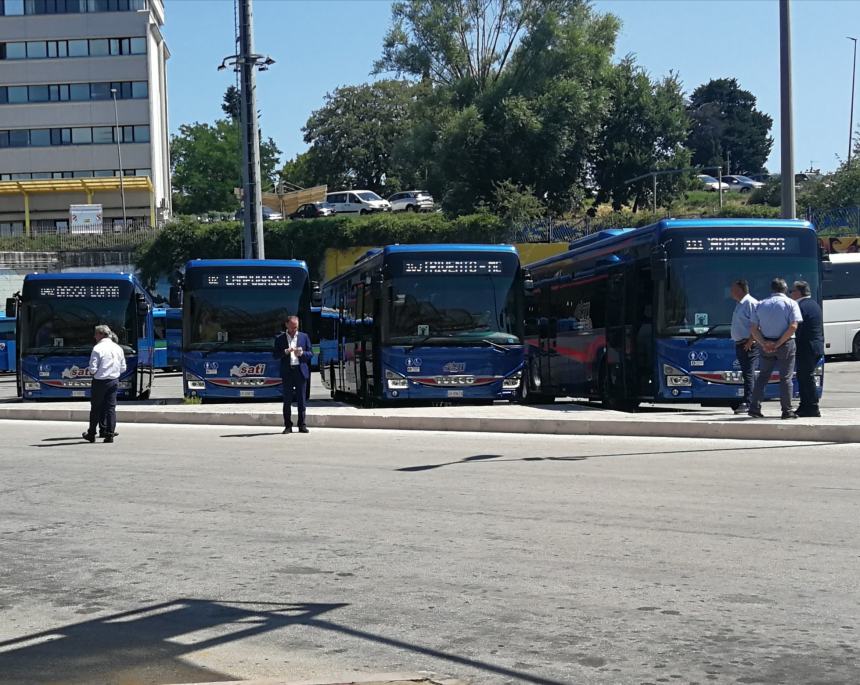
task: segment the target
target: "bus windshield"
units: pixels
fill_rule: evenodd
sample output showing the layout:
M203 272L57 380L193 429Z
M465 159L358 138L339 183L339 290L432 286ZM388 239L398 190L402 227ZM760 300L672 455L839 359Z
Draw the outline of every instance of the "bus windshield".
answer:
M391 282L388 317L384 342L391 345L465 343L487 341L499 344L517 344L521 342L520 336L521 282L515 274L481 275L438 274L420 274L394 277Z
M132 299L127 298L60 299L35 299L22 305L22 325L21 340L24 354L89 354L94 344L94 326L102 324L107 324L117 336L119 343L127 353L132 352L136 339L134 322L135 310Z
M304 288L207 288L192 291L186 294L190 320L188 331L186 349L191 350L259 351L272 349L273 337L283 329L283 323L287 316L300 314Z
M709 334L715 337L728 337L735 303L729 292L733 280L744 279L748 281L751 295L759 300L769 297L771 280L776 277L784 277L790 289L794 280L805 280L810 284L813 298L817 298L819 266L817 260L809 257L762 254L674 257L669 261L669 277L659 292L659 334L663 336Z

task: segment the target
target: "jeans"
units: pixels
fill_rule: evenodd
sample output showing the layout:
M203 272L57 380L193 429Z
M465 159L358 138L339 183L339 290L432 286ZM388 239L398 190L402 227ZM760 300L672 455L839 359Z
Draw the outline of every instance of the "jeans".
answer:
M111 436L115 433L116 425L116 404L118 384L118 379L109 379L99 380L93 378L91 388L91 406L89 420L89 434L94 435L101 424L104 428L104 433Z
M743 383L744 391L742 404L749 406L751 401L755 378L754 370L758 359L758 346L753 346L748 352L745 348L745 342L738 342L735 347L736 355L743 377Z
M794 339L791 339L771 353L761 350L759 365L759 374L755 382L749 411L760 411L762 398L775 365L778 369L779 375L781 408L784 413L792 411L792 395L793 387L792 380L795 364L796 344Z
M299 366L291 366L288 372L282 374L283 404L283 414L284 424L286 428L292 428L291 413L291 406L294 398L297 404L298 414L298 423L299 427L304 427L306 419L306 393L308 380L304 377Z

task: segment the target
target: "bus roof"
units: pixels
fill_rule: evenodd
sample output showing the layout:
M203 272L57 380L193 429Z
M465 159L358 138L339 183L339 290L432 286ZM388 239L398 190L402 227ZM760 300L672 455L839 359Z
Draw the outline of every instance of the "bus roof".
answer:
M383 248L383 253L388 254L418 252L457 252L461 251L482 252L504 252L517 254L516 247L512 245L498 244L500 245L482 244L463 244L455 243L453 244L421 244L399 245L390 245Z
M24 281L31 281L77 280L113 281L126 281L132 283L137 283L137 280L133 274L123 273L83 272L54 272L50 273L46 273L26 274Z
M742 228L815 230L810 222L796 219L703 218L699 219L664 219L654 224L636 228L608 229L584 237L569 244L567 251L527 265L530 269L551 264L565 259L576 253L586 252L590 249L621 243L632 239L641 238L652 234L657 235L675 230L695 228Z
M307 263L303 260L284 260L266 259L262 260L248 259L197 259L186 262L186 270L199 268L208 269L223 267L256 267L269 268L273 267L288 268L298 268L307 271Z
M839 264L852 263L856 263L860 262L860 253L829 253L829 260L833 263Z

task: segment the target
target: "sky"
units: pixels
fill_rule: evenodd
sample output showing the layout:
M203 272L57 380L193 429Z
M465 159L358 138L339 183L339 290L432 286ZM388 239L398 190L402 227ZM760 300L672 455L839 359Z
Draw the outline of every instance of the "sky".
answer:
M271 56L277 63L256 77L263 136L274 138L282 153L282 162L305 150L301 129L311 113L323 104L325 95L340 86L372 81L373 62L380 56L382 40L391 20L389 0L254 0L255 52ZM595 9L619 16L623 25L616 44L616 60L630 54L656 79L673 71L679 75L687 93L712 78L733 77L758 98L758 108L774 117L774 148L766 166L778 172L780 124L778 1L774 0L596 0ZM813 167L828 171L835 169L848 150L853 48L846 35L860 36L860 3L853 0L792 0L792 17L795 165L797 171ZM234 0L166 0L165 34L171 54L168 64L168 98L171 131L188 122L212 122L223 115L220 106L224 90L236 80L232 70L216 71L223 57L234 53ZM860 119L855 99L855 128Z

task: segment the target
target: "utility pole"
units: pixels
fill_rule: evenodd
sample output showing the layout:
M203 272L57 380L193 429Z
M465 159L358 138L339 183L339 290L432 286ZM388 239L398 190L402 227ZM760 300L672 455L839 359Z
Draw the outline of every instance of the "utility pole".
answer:
M781 131L781 218L796 219L794 172L792 89L790 11L790 0L779 0L780 34Z
M855 37L846 37L853 42L853 56L852 79L850 111L849 128L849 136L847 160L847 166L850 167L851 161L853 142L853 121L855 94L856 65L857 47L858 39Z
M243 148L243 171L244 233L245 259L265 259L260 176L259 132L256 103L255 64L253 47L252 0L239 0L239 57L238 64L240 71L241 121Z

